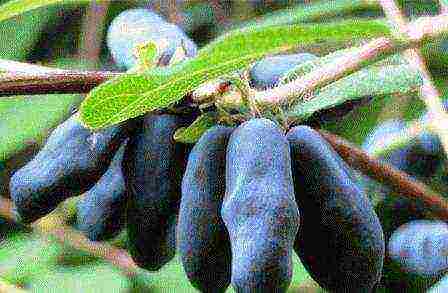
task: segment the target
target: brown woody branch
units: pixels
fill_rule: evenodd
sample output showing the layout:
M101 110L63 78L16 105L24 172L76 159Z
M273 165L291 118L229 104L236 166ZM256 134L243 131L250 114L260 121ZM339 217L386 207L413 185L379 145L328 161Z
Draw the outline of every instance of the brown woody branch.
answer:
M350 166L368 176L388 186L395 192L401 196L409 198L413 200L418 199L422 201L436 216L443 220L448 221L448 201L438 194L431 190L424 184L414 179L407 174L399 170L388 164L380 162L363 151L342 138L336 135L327 132L323 130L318 130L321 134Z
M110 4L110 0L103 0L99 1L91 1L90 5L84 17L82 28L83 36L79 54L81 58L85 58L97 66L98 64L101 48L102 42L103 32L105 28L105 23L107 15L108 8Z
M75 93L87 93L94 88L105 81L120 75L120 73L93 71L82 71L67 70L63 71L43 72L28 73L16 72L0 73L0 96L23 95L50 94Z
M426 40L435 38L444 32L448 31L448 16L444 15L430 17L422 17L409 24L408 36L406 39L380 38L373 40L356 52L349 58L343 58L334 64L330 64L328 69L319 69L308 74L302 79L273 89L256 93L253 99L262 104L278 104L292 96L296 96L322 86L349 74L393 52L408 48L417 47ZM52 72L41 71L35 74L30 74L24 70L11 75L7 74L0 80L0 96L19 94L66 93L85 93L106 80L119 75L118 73L104 72L62 71L53 69ZM0 71L11 71L11 66L5 66L3 60L0 64ZM13 77L18 78L16 82Z

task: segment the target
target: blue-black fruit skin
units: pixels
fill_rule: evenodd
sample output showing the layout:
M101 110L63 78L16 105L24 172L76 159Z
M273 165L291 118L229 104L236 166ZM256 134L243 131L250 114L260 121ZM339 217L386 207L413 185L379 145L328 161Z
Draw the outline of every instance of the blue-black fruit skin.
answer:
M112 56L118 67L125 69L129 69L136 65L137 60L133 53L134 47L140 43L144 43L151 40L156 42L162 39L167 40L169 45L162 54L162 63L166 66L174 53L177 47L183 45L186 50L187 57L193 57L197 52L197 47L186 35L181 29L174 24L168 23L160 16L150 10L141 8L125 10L117 16L112 22L108 30L107 37L107 44Z
M286 73L291 70L295 67L307 61L313 60L319 58L313 54L307 53L297 53L299 54L279 55L265 58L256 63L249 71L250 81L250 85L255 88L260 90L270 88L277 86L280 78Z
M448 249L448 226L445 222L433 220L416 220L399 227L392 235L388 247L388 253L392 260L400 264L403 271L416 273L423 276L433 277L442 274L448 270L448 256L446 252Z
M220 214L225 191L226 148L233 128L221 126L216 126L203 134L190 153L187 166L182 183L182 194L177 231L178 249L182 262L184 270L192 285L201 292L225 292L230 283L231 275L231 247L228 232Z
M384 271L387 276L383 281L384 285L391 290L404 290L407 292L423 292L434 284L443 277L444 273L448 272L448 258L446 254L448 247L448 225L442 221L432 220L413 220L399 227L392 235L387 247L387 266Z
M371 292L376 284L380 280L385 250L383 232L378 218L366 195L358 188L348 166L344 162L319 133L306 126L298 126L288 131L287 138L291 146L292 166L295 189L296 200L299 207L301 224L296 238L295 249L305 267L313 278L324 288L333 292Z
M15 209L22 222L30 223L49 213L60 203L67 198L78 195L92 188L95 184L106 171L115 153L128 134L127 124L113 126L98 132L93 132L81 125L77 117L74 115L66 121L58 126L51 134L43 147L32 160L13 174L10 183L10 189L11 197L15 205Z
M127 226L129 245L129 251L133 259L140 267L153 271L157 270L173 258L175 251L175 241L170 241L172 231L171 226L176 224L180 199L182 175L186 164L187 150L185 145L174 142L173 135L176 129L185 125L180 117L165 114L163 115L148 115L144 117L140 131L131 137L126 148L123 161L123 171L127 188L129 192L127 210Z
M232 134L228 143L226 161L226 192L221 211L221 215L229 233L232 253L232 272L231 283L236 292L285 292L290 285L292 274L292 257L294 241L299 225L299 217L298 210L294 195L289 147L285 136L278 125L268 119L252 119L240 125Z
M92 241L102 241L110 239L117 235L124 226L125 218L125 212L127 197L127 191L125 185L122 169L122 162L125 148L127 141L124 141L116 153L107 171L99 180L93 188L91 188L77 204L77 228L81 231Z

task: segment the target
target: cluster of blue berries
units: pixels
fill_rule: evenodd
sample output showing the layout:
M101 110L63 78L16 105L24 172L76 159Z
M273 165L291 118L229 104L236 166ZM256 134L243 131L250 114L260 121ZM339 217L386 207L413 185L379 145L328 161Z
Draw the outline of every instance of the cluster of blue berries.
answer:
M382 221L350 168L317 131L307 126L296 126L285 132L277 123L264 118L252 119L236 127L216 126L208 130L193 147L173 141L175 130L192 122L196 115L149 114L94 133L81 125L75 114L53 131L43 147L33 159L13 174L10 183L10 191L18 218L27 223L35 221L52 211L65 199L83 194L78 203L77 226L90 240L103 241L116 236L124 227L127 231L128 249L137 265L151 271L157 271L179 253L185 273L193 286L201 292L224 292L230 284L238 292L285 292L290 285L293 271L292 254L294 250L310 274L323 288L333 292L372 292L380 285L385 257L415 275L430 276L433 285L448 266L443 251L448 245L448 227L441 222L412 222L402 227L394 227L392 236L383 233ZM120 68L129 69L136 65L137 60L132 51L137 44L149 41L167 40L168 44L161 56L162 64L168 64L177 47L183 46L187 57L194 57L198 48L177 26L168 23L160 16L146 9L131 9L120 14L110 25L107 41L112 56ZM277 85L281 76L296 66L317 57L307 52L266 58L256 63L249 71L250 85L257 89L271 88ZM389 157L390 162L410 174L420 176L422 167L426 172L432 172L433 162L441 162L440 155L433 152L441 146L426 142L433 136L421 136L412 147L398 151L399 161ZM394 122L387 129L400 129L400 125ZM373 134L369 139L373 141L382 135ZM415 161L413 154L421 151ZM429 160L418 160L426 155ZM369 150L369 140L364 147Z

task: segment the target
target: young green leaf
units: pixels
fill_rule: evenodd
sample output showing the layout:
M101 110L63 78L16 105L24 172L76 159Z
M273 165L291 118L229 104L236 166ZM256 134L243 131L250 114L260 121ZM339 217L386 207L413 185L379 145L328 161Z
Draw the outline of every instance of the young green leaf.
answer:
M354 73L346 77L336 81L318 90L315 94L313 98L302 103L297 104L288 115L289 119L300 120L308 118L314 113L322 110L334 107L348 101L370 96L376 97L394 94L404 94L414 91L423 84L423 79L421 73L416 69L409 65L391 65L387 66L371 66Z
M258 28L251 27L230 32L217 39L199 51L198 56L169 68L156 68L142 74L127 74L105 83L92 90L81 106L81 120L89 128L97 129L121 122L148 112L167 107L183 98L187 94L205 82L212 80L218 77L246 67L253 62L265 55L279 52L285 50L324 41L331 41L344 42L386 35L390 35L390 29L384 21L372 20L350 20L345 22L308 25L282 25Z
M157 66L158 59L160 58L160 53L159 53L165 44L166 43L158 44L153 41L149 41L146 43L138 44L134 49L134 54L137 58L137 65L127 72L139 72L151 69Z
M86 3L90 3L90 0L12 0L0 6L0 22L10 18L20 15L24 13L32 10L50 5L57 4L63 4Z
M208 112L199 116L192 124L187 127L182 127L176 130L174 137L176 141L188 144L192 144L198 141L204 132L210 128L217 124L217 117L216 113L212 112Z

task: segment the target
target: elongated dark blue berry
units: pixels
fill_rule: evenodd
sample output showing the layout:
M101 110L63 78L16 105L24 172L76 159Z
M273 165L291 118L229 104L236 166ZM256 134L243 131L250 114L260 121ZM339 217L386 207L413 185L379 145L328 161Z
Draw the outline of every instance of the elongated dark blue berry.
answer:
M308 127L301 126L291 129L287 136L291 149L292 163L296 200L300 210L301 222L295 245L295 249L306 268L314 279L324 288L333 292L371 292L376 284L380 280L385 250L382 228L375 212L367 197L356 184L348 167L345 163L324 139L315 131Z
M221 212L224 221L230 236L232 255L232 273L231 282L234 289L238 292L285 292L290 285L292 274L292 253L294 241L299 224L299 217L294 195L289 147L286 138L278 125L268 119L254 119L240 125L232 134L227 148L226 167L226 193Z
M140 266L149 270L157 270L174 257L175 251L175 241L172 241L171 226L176 224L180 200L182 175L186 164L187 151L185 145L174 143L173 136L176 129L184 125L180 117L167 114L163 115L148 115L143 119L140 131L130 139L126 148L123 161L123 170L127 189L129 193L127 211L127 224L129 243L129 250L135 262Z
M126 142L124 142L115 155L107 171L100 179L94 187L90 189L78 203L77 208L77 226L90 240L97 241L107 240L117 235L124 225L125 212L127 196L127 192L122 171L122 163Z
M60 203L67 198L78 195L90 189L97 182L107 169L116 151L128 134L127 124L113 126L98 132L93 132L81 125L76 116L76 114L55 129L49 137L44 146L32 160L13 174L10 183L10 192L19 216L23 222L32 222L49 213Z
M190 153L186 170L182 183L182 197L180 208L178 227L178 250L180 254L184 270L193 286L202 292L224 292L230 283L231 273L231 248L228 233L220 213L225 191L225 163L227 143L233 128L217 126L203 134Z

